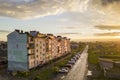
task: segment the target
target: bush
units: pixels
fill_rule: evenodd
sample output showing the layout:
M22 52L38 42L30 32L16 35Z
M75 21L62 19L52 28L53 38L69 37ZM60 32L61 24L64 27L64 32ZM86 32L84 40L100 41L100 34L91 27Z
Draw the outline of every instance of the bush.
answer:
M57 64L56 65L60 67L62 67L66 64L65 61L65 60L61 62L60 62Z
M42 80L40 76L37 76L33 79L36 80Z
M25 77L29 76L29 72L19 72L18 71L17 76Z
M59 69L60 68L56 66L54 67L53 68L53 73L58 73Z

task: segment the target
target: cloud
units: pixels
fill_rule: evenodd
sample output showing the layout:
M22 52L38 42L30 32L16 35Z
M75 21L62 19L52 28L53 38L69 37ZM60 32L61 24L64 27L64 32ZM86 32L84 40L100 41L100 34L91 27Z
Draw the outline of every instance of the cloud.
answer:
M59 35L78 35L82 33L80 33L56 33Z
M65 27L60 27L63 29L79 29L81 27L77 26L69 26Z
M11 31L5 30L0 30L0 33L9 33Z
M117 17L120 13L120 8L119 10L120 4L120 0L0 0L0 16L11 17L21 19L26 19L37 18L46 16L50 15L54 15L59 14L65 12L81 12L81 13L89 10L90 9L98 12L102 14L106 14L109 15L107 14L113 15L117 14ZM63 20L61 21L65 21L67 20Z
M101 0L101 4L106 6L107 5L115 3L119 3L120 1L120 0Z
M79 4L79 0L0 0L0 14L1 16L5 16L17 18L24 19L34 18L41 17L45 16L58 14L68 11L76 11L80 5ZM83 2L84 2L84 0L80 0Z
M109 33L97 33L93 35L97 36L120 36L120 32L113 32Z
M95 28L102 30L120 30L120 26L116 26L108 25L96 25Z
M120 0L91 0L91 3L93 4L90 4L92 7L94 9L99 12L100 12L104 14L110 15L116 14L118 16L120 12L120 8L119 10L120 4ZM116 15L114 15L114 16L115 16Z

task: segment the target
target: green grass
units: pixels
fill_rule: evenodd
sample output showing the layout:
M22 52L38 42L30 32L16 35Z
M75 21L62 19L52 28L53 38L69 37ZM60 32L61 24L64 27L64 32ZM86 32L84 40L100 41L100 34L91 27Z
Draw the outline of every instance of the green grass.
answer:
M92 51L91 52L87 52L89 53L88 56L88 62L91 64L97 64L99 60L98 61L99 54L97 54Z
M49 67L49 68L42 71L34 77L34 80L37 80L35 79L40 80L50 80L53 76L53 72L51 67Z
M100 56L101 58L110 60L115 61L120 61L120 56L116 55L107 55L103 56Z

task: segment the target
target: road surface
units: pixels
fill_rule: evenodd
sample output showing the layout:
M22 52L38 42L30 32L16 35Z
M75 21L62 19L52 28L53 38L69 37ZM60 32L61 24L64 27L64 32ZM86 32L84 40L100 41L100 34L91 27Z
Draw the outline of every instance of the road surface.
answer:
M82 53L80 58L79 59L70 71L67 75L64 80L84 80L85 75L86 75L87 66L87 62L88 52L87 54L88 49L88 45L87 45Z

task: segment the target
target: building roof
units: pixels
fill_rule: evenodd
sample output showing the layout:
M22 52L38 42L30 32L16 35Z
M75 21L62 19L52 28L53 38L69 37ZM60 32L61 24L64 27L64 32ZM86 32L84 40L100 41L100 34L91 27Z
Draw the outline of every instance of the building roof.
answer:
M66 37L58 36L57 37L52 34L43 34L38 31L33 31L27 32L23 32L23 30L20 30L16 29L14 30L20 34L26 34L31 37L35 37L38 38L36 37L41 38L52 39L56 38L54 39L58 39L58 41L61 41L63 39L71 40Z

